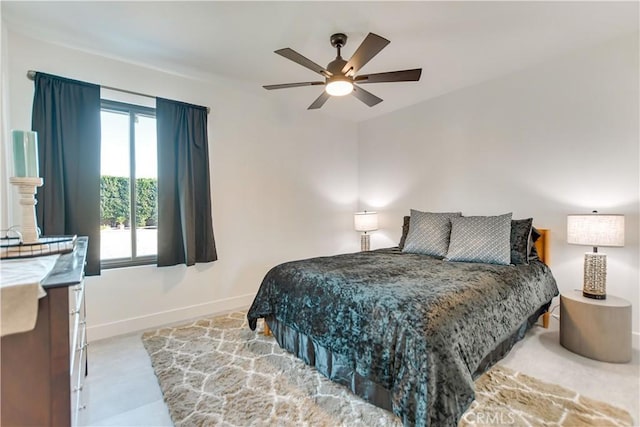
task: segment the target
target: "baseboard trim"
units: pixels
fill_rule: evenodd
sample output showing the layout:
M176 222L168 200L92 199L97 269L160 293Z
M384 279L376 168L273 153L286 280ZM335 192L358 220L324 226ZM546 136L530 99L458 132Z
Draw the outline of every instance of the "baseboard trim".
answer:
M211 315L222 314L241 309L245 309L249 307L253 300L256 294L248 294L239 296L164 311L115 321L96 325L89 325L87 328L87 338L89 342L116 336L159 327L173 323L185 321L202 316Z

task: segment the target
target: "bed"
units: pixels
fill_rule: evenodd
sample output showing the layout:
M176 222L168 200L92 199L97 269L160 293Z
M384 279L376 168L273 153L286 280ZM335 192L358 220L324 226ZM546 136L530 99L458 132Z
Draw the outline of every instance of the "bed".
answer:
M276 266L266 274L247 316L250 327L255 330L259 318L265 318L265 331L272 332L279 345L311 365L331 380L344 385L369 402L393 412L408 426L455 426L474 398L474 380L504 356L511 348L543 314L548 321L548 309L552 299L558 292L554 278L544 261L548 259L548 232L540 229L540 237L535 243L539 258L520 265L498 265L475 262L451 262L438 257L404 252L398 247L289 262Z

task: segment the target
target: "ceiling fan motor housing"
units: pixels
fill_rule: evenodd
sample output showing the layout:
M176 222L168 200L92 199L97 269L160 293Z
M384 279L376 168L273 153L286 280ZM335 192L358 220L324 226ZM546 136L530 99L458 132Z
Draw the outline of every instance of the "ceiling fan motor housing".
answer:
M345 65L348 62L340 57L337 57L336 59L330 62L327 66L327 71L328 71L334 76L338 75L342 75L342 70Z

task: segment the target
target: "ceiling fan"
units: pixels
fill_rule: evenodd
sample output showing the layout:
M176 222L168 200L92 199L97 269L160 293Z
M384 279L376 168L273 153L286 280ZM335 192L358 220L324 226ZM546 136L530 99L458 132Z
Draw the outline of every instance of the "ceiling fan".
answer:
M350 94L371 107L381 102L383 100L355 84L409 81L419 81L421 74L422 68L415 69L362 75L356 75L359 70L384 48L388 45L391 41L370 32L348 61L346 61L341 57L341 49L346 44L347 36L341 32L330 36L331 45L337 49L337 57L324 68L290 48L279 49L274 52L293 61L323 76L326 81L318 81L269 85L262 86L268 90L308 86L325 86L325 90L307 109L320 109L331 96L342 96Z

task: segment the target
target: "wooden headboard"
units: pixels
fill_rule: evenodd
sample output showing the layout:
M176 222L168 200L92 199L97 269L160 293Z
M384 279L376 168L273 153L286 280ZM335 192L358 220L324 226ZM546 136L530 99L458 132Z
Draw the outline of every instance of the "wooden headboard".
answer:
M541 235L537 241L535 242L535 246L539 256L540 260L547 265L549 265L550 261L549 245L550 239L550 233L549 229L544 229L536 228Z

